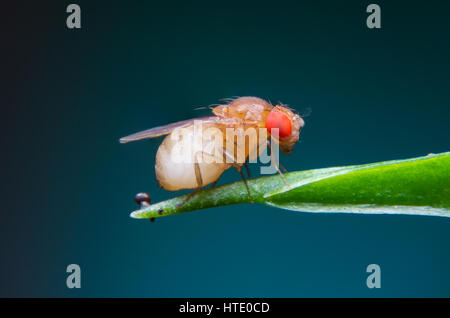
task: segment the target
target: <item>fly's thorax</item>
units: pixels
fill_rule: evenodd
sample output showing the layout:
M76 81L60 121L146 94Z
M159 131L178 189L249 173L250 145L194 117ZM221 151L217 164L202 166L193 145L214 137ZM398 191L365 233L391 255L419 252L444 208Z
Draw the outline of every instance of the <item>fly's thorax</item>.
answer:
M263 99L256 97L241 97L232 100L227 104L217 106L213 109L213 113L217 116L223 118L233 118L240 119L244 121L250 121L254 123L264 122L263 121L266 115L273 108L268 102Z

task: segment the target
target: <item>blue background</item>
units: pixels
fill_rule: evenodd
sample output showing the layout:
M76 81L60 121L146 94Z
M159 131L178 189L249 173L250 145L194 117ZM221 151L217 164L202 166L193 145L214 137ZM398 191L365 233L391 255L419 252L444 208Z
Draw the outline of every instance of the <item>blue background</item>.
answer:
M77 1L82 11L82 30L70 30L65 27L67 1L19 4L2 9L5 35L1 127L2 197L0 296L53 297L450 297L450 219L418 216L321 214L292 212L259 205L236 205L157 219L155 223L131 219L128 213L136 208L133 198L136 192L149 192L155 202L179 195L157 188L154 173L154 156L161 140L150 140L120 146L119 137L154 126L207 114L194 108L216 103L219 98L252 95L288 104L303 114L311 111L294 154L280 158L289 171L407 158L449 151L450 85L449 1L376 1L382 8L382 29L372 31L365 26L367 1L316 1L299 1L155 2L125 1L119 2ZM82 273L82 289L66 288L66 266L79 263ZM366 266L373 263L381 265L381 289L366 288ZM239 180L237 172L227 171L220 183ZM254 176L259 168L252 166Z

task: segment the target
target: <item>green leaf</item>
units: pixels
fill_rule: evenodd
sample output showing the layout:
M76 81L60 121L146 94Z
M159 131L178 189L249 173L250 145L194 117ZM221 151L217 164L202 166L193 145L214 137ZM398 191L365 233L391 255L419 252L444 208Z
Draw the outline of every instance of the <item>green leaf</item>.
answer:
M249 180L248 184L255 203L260 203L279 208L296 211L333 213L338 212L371 214L376 213L450 216L450 152L410 159L389 161L370 164L319 169L295 172L285 174L289 186L288 188L279 175L268 176ZM199 192L177 210L176 205L184 201L185 195L151 205L131 213L132 218L153 218L231 204L250 203L246 189L242 181L229 184Z

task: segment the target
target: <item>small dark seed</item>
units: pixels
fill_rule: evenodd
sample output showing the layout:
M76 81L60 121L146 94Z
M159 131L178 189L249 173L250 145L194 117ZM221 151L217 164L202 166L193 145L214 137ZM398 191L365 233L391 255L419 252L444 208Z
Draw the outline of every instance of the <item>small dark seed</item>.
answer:
M150 205L151 201L150 195L146 193L137 193L134 199L137 204L141 206L144 205Z
M155 220L155 218L150 218L150 222L154 222Z

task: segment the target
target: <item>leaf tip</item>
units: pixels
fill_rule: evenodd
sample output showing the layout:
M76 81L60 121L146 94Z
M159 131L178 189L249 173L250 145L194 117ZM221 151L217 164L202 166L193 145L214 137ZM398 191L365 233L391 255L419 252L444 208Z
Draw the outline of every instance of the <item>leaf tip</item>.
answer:
M144 218L142 216L142 212L138 210L131 212L129 216L132 218L136 219L140 219Z

